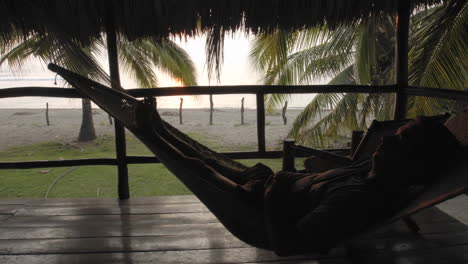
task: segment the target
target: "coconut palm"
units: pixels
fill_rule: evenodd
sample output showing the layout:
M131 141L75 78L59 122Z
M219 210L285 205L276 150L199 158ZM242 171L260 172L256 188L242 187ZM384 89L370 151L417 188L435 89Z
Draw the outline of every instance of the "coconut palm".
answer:
M0 49L1 54L0 63L8 62L14 71L21 71L26 60L33 56L38 58L45 63L53 62L62 65L75 72L93 79L109 84L109 77L99 64L99 56L105 48L105 38L96 39L92 42L85 45L76 42L70 39L66 39L52 35L32 35L25 39L18 34L16 39L3 40ZM140 87L157 87L158 83L154 69L157 68L167 73L173 78L186 85L196 85L195 68L187 53L170 40L156 40L149 38L139 39L132 42L122 37L118 43L119 59L123 69L128 74L137 82ZM82 123L78 137L78 141L88 141L96 138L92 117L91 102L87 99L82 99L83 110Z
M330 84L367 84L372 86L390 84L394 83L395 18L390 16L377 16L354 25L343 25L332 29L322 26L296 32L277 31L273 34L260 36L256 38L250 55L257 66L265 72L264 77L265 84L309 84L320 79L328 79ZM466 42L467 36L466 28L468 23L467 4L455 0L421 10L415 10L411 18L409 48L409 85L458 89L464 89L463 80L466 76L467 46ZM383 119L392 119L394 96L386 94L346 94L319 94L310 102L294 122L290 135L302 143L320 146L328 144L328 139L353 129L364 129L370 118ZM447 102L442 100L410 97L408 107L409 116L433 114L447 109ZM276 108L289 95L269 95L266 106L271 109Z

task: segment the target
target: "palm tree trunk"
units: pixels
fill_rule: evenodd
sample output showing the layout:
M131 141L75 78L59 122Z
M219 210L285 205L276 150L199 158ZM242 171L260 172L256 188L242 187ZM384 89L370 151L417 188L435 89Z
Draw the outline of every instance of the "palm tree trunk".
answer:
M85 141L90 141L96 139L96 135L94 127L93 120L91 102L89 99L82 99L82 121L80 130L78 138L78 141L82 142Z

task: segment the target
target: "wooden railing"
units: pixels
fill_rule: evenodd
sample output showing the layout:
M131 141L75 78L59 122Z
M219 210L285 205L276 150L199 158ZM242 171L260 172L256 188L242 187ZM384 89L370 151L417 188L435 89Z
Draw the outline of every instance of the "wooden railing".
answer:
M282 151L267 151L265 141L265 119L264 94L275 94L279 93L290 94L321 93L397 93L397 85L381 86L376 87L360 85L333 85L335 86L321 85L281 86L248 86L211 86L205 87L201 86L193 87L162 88L144 89L129 89L125 91L131 95L138 98L165 96L237 94L256 94L258 151L248 152L232 152L224 154L231 158L236 159L281 158L283 154ZM117 159L113 158L96 158L94 159L58 160L50 161L28 161L0 162L0 169L26 169L33 168L54 167L100 165L118 165ZM0 98L6 98L32 96L74 98L82 98L82 96L77 90L69 88L37 87L22 87L18 88L10 88L0 89ZM408 87L405 92L410 96L422 96L442 98L468 102L468 91L462 91L417 87ZM125 165L134 164L155 163L159 162L157 158L148 156L129 156L125 155L124 161Z

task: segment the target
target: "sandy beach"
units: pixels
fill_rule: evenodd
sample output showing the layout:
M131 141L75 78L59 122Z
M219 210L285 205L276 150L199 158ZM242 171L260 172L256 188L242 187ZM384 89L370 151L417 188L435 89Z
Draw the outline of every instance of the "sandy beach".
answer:
M0 139L0 150L47 141L57 141L65 144L75 142L81 125L81 109L49 109L49 115L50 125L47 127L45 109L0 109L0 121L2 125L2 135ZM241 118L240 109L222 108L214 111L213 125L209 125L209 109L183 109L183 124L179 124L179 114L178 109L159 109L160 114L165 120L186 133L198 134L212 142L244 151L250 149L255 151L257 143L256 109L246 109L244 113L244 125L241 125ZM280 112L266 115L266 142L269 149L279 147L286 136L296 116L300 113L300 109L288 109L287 114L288 124L284 125ZM114 131L105 112L99 109L93 109L93 118L97 135L113 135Z

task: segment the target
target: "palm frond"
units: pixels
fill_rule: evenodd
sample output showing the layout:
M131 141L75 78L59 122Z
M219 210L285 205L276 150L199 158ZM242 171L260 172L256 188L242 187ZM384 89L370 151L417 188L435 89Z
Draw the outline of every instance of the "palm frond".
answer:
M363 85L370 84L372 78L373 72L372 68L377 66L376 49L376 28L375 21L372 20L367 23L361 24L358 31L359 33L358 43L356 46L355 66L356 70L356 82Z
M467 44L468 34L466 28L468 28L468 3L461 1L449 1L445 4L437 7L431 12L431 16L423 16L416 22L422 27L415 29L414 36L410 39L412 46L410 53L410 70L409 81L411 85L456 89L466 89L464 82L466 77L466 73L468 57L468 42Z
M93 54L94 45L87 48L83 48L76 43L69 39L60 38L54 35L32 35L28 39L17 38L13 43L10 50L4 50L0 63L8 62L14 71L21 71L26 61L32 56L38 57L43 63L47 64L51 62L64 66L73 71L83 75L109 83L109 77L105 71L100 66L98 60ZM50 47L56 47L53 49Z
M152 68L153 64L150 56L148 56L148 50L143 40L137 40L132 42L122 39L118 42L119 60L120 64L124 67L121 68L128 74L132 76L134 80L138 83L139 87L149 88L153 87L157 87L158 83L155 73Z
M304 144L318 147L322 147L328 144L330 138L335 138L343 133L347 133L351 130L359 128L356 116L357 110L357 101L359 100L360 94L333 94L334 100L336 104L326 116L320 118L320 119L316 124L304 129L298 130L301 132L297 134L298 128L295 128L290 131L290 135L296 134L295 139ZM296 121L293 125L296 126Z
M197 85L196 74L196 69L192 60L187 52L172 41L168 40L162 40L159 44L159 49L159 53L152 53L153 62L158 62L158 64L155 64L159 69L169 74L173 78L177 80L184 85L191 86ZM158 51L157 49L152 49L152 51ZM158 43L153 43L157 47Z

